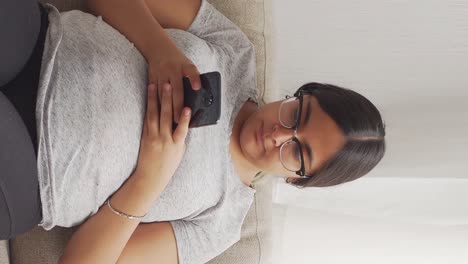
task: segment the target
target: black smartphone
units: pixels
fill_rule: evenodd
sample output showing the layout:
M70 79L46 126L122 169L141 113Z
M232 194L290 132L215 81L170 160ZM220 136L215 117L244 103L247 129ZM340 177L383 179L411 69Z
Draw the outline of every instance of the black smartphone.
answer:
M191 120L189 124L189 128L200 127L217 124L221 114L221 77L220 73L215 71L206 73L200 75L201 85L201 89L197 90L193 90L188 76L183 78L184 97L184 106L191 107Z

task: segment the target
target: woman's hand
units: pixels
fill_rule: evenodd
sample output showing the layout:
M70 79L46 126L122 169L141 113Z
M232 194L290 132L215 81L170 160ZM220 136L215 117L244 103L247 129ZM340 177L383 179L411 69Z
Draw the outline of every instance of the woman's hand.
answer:
M161 24L165 24L165 28L183 29L186 30L195 17L200 7L199 1L138 1L116 0L112 1L96 0L87 0L86 3L88 8L94 15L103 17L105 21L125 36L130 42L134 43L138 50L145 58L148 63L148 69L149 83L154 83L160 92L163 83L167 82L171 83L173 90L174 121L177 122L183 107L183 92L182 79L185 75L190 79L193 89L197 91L201 87L200 82L199 73L196 67L175 44ZM174 14L170 14L173 10L177 10ZM155 2L150 4L147 2Z
M190 119L190 109L186 107L183 110L177 128L173 132L172 125L172 86L165 82L162 86L161 104L159 106L156 86L150 83L148 91L147 108L145 117L136 171L137 175L155 180L159 186L164 187L168 184L178 166L185 151L185 139L188 131L188 127Z
M158 50L148 58L149 70L148 68L149 83L153 83L156 84L158 91L161 92L162 84L169 82L172 87L172 101L174 116L174 122L178 123L178 118L181 114L182 109L184 105L183 77L188 77L191 83L192 89L197 90L201 88L200 74L197 68L190 59L189 59L173 44L171 44L162 50Z

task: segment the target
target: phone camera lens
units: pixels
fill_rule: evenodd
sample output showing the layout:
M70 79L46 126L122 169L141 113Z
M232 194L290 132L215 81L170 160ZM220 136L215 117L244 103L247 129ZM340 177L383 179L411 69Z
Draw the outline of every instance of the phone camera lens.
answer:
M203 102L205 106L208 106L212 104L213 102L213 95L211 94L208 96L203 98Z

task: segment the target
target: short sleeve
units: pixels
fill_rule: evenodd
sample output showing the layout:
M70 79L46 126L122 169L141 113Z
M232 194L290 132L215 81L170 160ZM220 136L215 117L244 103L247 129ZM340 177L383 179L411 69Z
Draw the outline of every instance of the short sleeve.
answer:
M240 89L248 93L248 96L258 99L258 90L256 87L256 58L254 46L242 30L235 24L221 13L208 2L206 0L202 0L200 8L194 20L186 31L203 40L209 47L217 64L217 70L221 72L223 84L229 89Z
M192 220L179 220L171 221L172 226L175 234L179 259L179 264L200 264L205 263L221 254L240 239L241 230L242 224L253 201L253 193L252 199L241 201L220 202L215 206L203 212Z
M231 21L209 3L205 0L202 0L200 8L194 20L187 30L189 32L211 44L230 51L238 51L244 49L250 49L254 46L238 26Z

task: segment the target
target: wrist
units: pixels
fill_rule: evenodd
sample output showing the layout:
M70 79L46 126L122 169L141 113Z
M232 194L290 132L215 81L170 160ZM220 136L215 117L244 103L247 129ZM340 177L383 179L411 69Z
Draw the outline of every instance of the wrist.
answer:
M137 168L131 177L134 178L134 182L138 189L139 189L143 192L150 193L155 193L158 195L164 190L168 183L168 182L165 177L161 177L163 176L156 173L150 173L142 171Z
M178 48L176 46L168 36L167 34L158 34L160 35L149 36L148 38L147 44L144 51L144 54L148 62L149 63L155 61L159 61L161 58L161 56L166 56L171 53L176 48Z
M159 188L153 188L147 184L144 178L138 177L133 173L122 186L114 193L108 198L114 209L120 212L135 216L141 216L146 214L154 203L158 198L161 192ZM109 205L105 205L106 207Z

